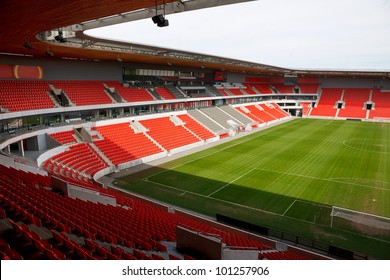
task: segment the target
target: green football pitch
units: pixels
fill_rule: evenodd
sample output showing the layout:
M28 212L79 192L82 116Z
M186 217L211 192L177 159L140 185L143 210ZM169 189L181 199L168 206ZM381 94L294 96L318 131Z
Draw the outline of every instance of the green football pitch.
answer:
M279 231L303 237L363 253L375 258L390 259L390 233L373 228L334 221L331 216L332 205L378 216L390 217L390 124L352 121L296 119L289 122L214 146L210 148L116 180L116 185L130 191L212 217L217 213Z

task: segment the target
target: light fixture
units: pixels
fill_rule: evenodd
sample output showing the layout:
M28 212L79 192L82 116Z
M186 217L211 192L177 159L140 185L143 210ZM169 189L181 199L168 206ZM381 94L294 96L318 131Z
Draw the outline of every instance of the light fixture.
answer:
M156 15L152 17L152 20L155 25L156 23L158 27L164 27L169 26L169 22L166 18L165 20L165 0L163 3L163 14L158 14L158 10L157 1L156 2Z
M158 27L162 27L169 26L169 21L165 19L164 15L160 14L157 15L152 17L153 22L156 24L157 24Z
M66 40L63 36L63 35L62 31L60 31L57 33L59 34L54 37L56 41L60 42L61 43L65 43L66 41Z

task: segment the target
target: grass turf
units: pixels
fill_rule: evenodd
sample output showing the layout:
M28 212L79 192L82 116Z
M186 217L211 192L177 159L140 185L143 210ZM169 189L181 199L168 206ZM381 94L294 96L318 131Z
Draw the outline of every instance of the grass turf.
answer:
M128 176L115 181L117 185L134 192L208 215L213 216L218 213L264 226L365 253L376 258L390 258L390 236L369 237L369 232L349 232L330 228L330 212L333 205L381 216L390 217L390 124L347 121L297 119L290 122L234 140L147 170L138 174Z

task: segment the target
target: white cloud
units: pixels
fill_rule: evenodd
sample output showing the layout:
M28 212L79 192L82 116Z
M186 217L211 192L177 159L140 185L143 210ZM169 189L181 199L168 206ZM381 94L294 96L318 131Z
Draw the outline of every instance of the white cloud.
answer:
M390 69L390 2L386 0L261 0L250 2L166 16L170 23L170 27L158 28L149 19L88 31L88 34L184 50L245 60L284 67L297 68Z

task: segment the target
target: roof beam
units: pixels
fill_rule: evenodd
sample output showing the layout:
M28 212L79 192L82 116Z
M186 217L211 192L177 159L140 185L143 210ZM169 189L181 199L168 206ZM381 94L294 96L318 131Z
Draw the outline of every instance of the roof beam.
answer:
M62 30L71 31L85 31L91 29L107 26L128 22L150 18L160 13L164 13L166 15L196 10L201 9L221 6L226 5L239 3L243 2L256 1L254 0L189 0L185 1L179 1L142 9L131 11L127 13L123 13L78 24L62 28Z

